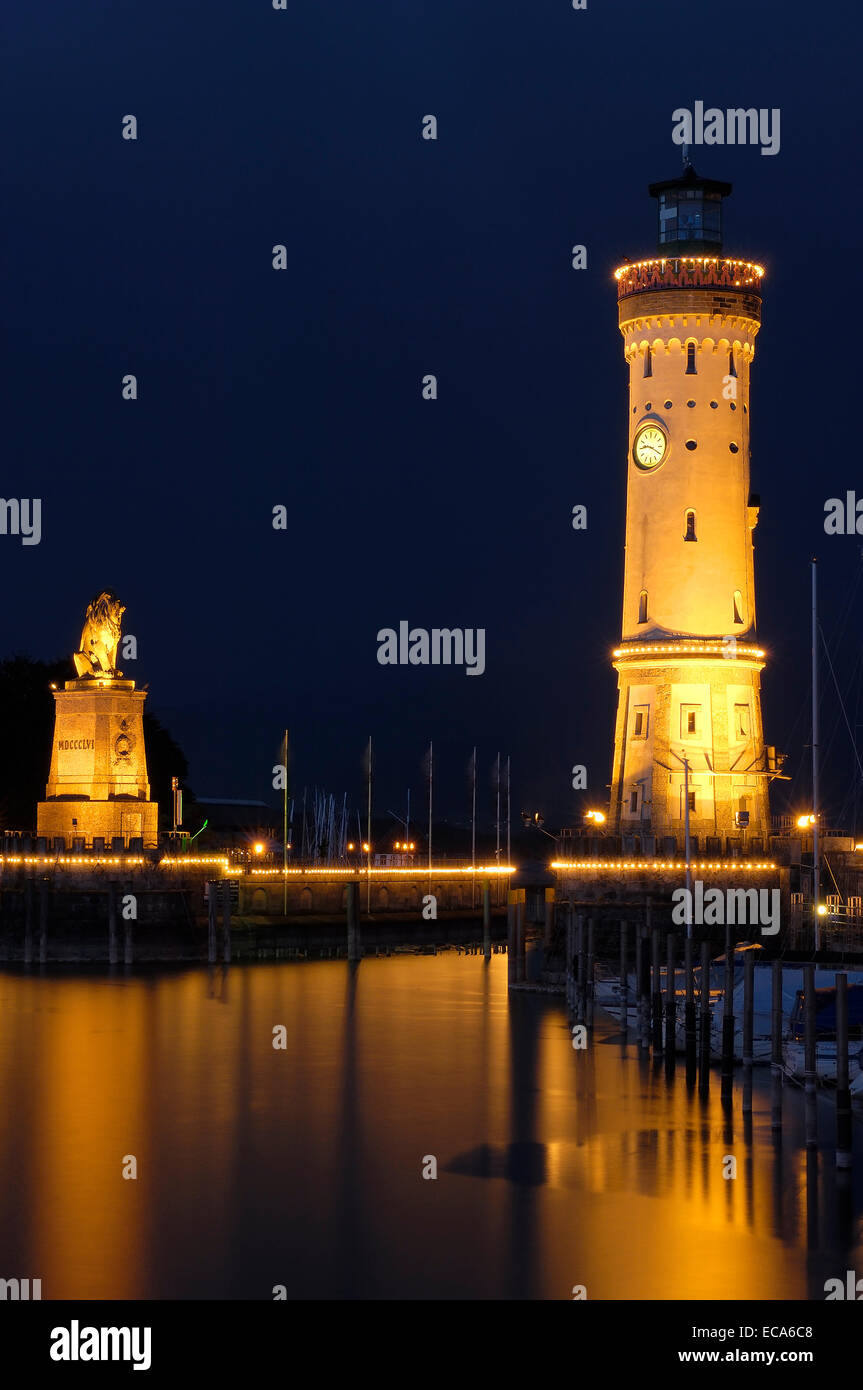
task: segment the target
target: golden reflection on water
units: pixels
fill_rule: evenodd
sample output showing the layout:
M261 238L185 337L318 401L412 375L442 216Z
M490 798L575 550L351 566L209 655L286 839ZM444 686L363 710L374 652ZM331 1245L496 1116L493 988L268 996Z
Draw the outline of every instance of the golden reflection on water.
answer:
M836 1191L829 1151L808 1155L802 1145L802 1098L786 1096L787 1125L778 1144L771 1133L767 1075L755 1079L753 1118L744 1125L737 1086L731 1115L723 1111L716 1077L706 1102L686 1086L681 1065L673 1077L622 1043L607 1019L586 1051L574 1050L561 1000L506 994L506 957L463 957L450 952L436 956L273 964L138 975L0 975L0 1179L4 1195L0 1221L5 1277L42 1277L44 1298L219 1297L270 1298L277 1283L295 1297L569 1297L573 1285L585 1284L590 1299L805 1298L861 1259L859 1217L852 1194ZM820 1104L822 1141L832 1137L832 1109ZM138 1158L137 1182L121 1177L125 1155ZM427 1155L438 1159L437 1181L420 1176ZM277 1024L288 1032L285 1051L272 1047ZM737 1178L723 1178L725 1156L737 1159Z

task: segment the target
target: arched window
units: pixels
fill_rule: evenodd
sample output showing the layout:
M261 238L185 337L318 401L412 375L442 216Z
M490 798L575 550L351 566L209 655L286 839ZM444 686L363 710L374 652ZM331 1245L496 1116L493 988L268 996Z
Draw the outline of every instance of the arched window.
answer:
M644 355L644 365L643 376L646 378L652 376L652 348L648 345L645 350Z
M639 624L647 623L648 617L648 596L646 590L642 590L639 596L639 613L638 620Z
M684 540L693 542L697 541L696 531L695 510L687 510L685 514L685 531Z
M687 357L686 374L696 374L696 345L690 342L687 346Z
M733 602L733 620L735 624L742 625L744 620L742 615L743 611L742 596L741 591L734 591Z
M728 375L732 377L737 377L737 373L736 368L733 349L729 349L729 358Z

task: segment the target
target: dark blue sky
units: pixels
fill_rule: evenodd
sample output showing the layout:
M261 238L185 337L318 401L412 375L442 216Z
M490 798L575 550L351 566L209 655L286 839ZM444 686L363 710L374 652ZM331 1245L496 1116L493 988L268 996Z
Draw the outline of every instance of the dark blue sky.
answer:
M42 497L42 544L0 536L0 651L52 657L76 645L86 599L106 585L119 591L141 650L133 674L189 754L192 786L202 795L266 795L282 726L291 725L296 784L318 782L361 801L363 743L373 733L382 805L421 795L423 746L435 738L441 810L461 811L468 751L479 744L481 800L489 809L488 769L497 748L512 754L514 803L571 816L570 766L586 763L594 800L606 796L616 690L608 653L620 634L627 388L612 272L619 260L655 249L655 208L645 185L680 171L670 113L693 104L781 108L781 153L764 158L756 147L693 150L697 170L735 185L726 209L726 248L759 259L767 270L752 399L753 485L763 501L755 548L760 639L772 654L763 689L767 738L806 768L809 555L822 556L823 625L832 635L855 593L836 660L844 681L860 656L860 538L824 537L824 499L860 487L856 307L860 296L859 15L853 8L753 1L714 7L593 1L580 13L561 0L338 3L158 0L54 0L4 17L4 408L2 496ZM399 623L486 628L486 672L378 666L376 630ZM851 785L851 744L841 732L832 743L827 787L835 820ZM588 532L571 531L573 504L588 505ZM420 399L424 373L438 375L439 401ZM572 244L588 246L588 271L570 269ZM136 373L140 400L121 400L121 378ZM437 143L419 138L425 113L439 118ZM839 714L828 689L824 709L826 743ZM289 270L272 271L273 244L288 246ZM125 114L138 117L138 142L120 138ZM275 504L289 507L288 531L271 529Z

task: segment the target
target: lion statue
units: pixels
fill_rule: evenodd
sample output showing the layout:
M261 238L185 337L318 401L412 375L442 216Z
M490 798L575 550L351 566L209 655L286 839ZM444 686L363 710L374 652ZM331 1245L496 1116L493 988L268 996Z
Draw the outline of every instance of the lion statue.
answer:
M103 591L88 604L79 650L73 654L74 663L79 677L96 676L121 677L123 673L116 669L117 650L121 634L121 619L125 609L113 591Z

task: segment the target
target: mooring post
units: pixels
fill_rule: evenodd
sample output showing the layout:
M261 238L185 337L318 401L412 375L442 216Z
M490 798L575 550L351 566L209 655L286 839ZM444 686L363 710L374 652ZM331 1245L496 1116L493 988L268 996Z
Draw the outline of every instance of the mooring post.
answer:
M28 875L25 881L24 892L25 919L24 964L31 964L33 952L33 885L32 878Z
M745 953L744 962L743 1025L742 1058L744 1072L743 1111L748 1114L752 1109L752 1080L754 1025L754 952L750 950Z
M491 956L491 897L490 882L486 881L483 887L483 953L486 960L490 960Z
M347 957L348 961L358 961L361 957L359 930L359 881L349 881L346 886Z
M806 1123L806 1147L817 1147L817 1111L816 1088L817 1082L816 1035L815 964L806 964L803 971L804 987L804 1080ZM837 1054L838 1052L838 1031L837 1033Z
M723 1004L721 1071L722 1098L726 1103L731 1095L733 1080L735 1021L733 1011L733 948L731 926L727 923L725 942L725 962Z
M584 914L578 913L576 917L576 943L578 966L576 1001L576 1021L582 1024L585 1020L586 1004L586 963Z
M39 886L39 916L40 938L39 956L40 964L44 964L47 960L48 907L48 886L47 881L42 879Z
M218 890L217 881L211 879L208 883L208 961L213 964L216 960L217 954L216 942L217 938L217 896Z
M660 933L658 928L652 928L652 970L653 974L652 991L652 1036L654 1056L659 1058L662 1054L662 1005L661 982L660 943Z
M516 922L515 926L516 942L516 981L521 984L526 978L526 939L525 932L526 894L524 889L519 889L515 891L517 896L516 905Z
M569 902L566 907L565 942L565 992L567 1012L571 1014L574 1008L574 965L575 943L574 906Z
M686 985L684 1024L686 1065L688 1081L693 1082L696 1066L696 1018L694 996L694 982L692 940L691 936L686 936L684 943L684 960Z
M230 882L226 877L221 883L222 891L223 950L223 959L226 964L231 962L231 915Z
M675 938L673 933L667 933L666 971L665 1043L666 1064L669 1069L674 1066L676 1051L676 1005L675 982Z
M594 990L595 984L594 980L595 966L595 919L591 917L588 921L587 932L587 963L586 986L585 1019L588 1028L592 1030L594 1019Z
M110 965L116 965L118 957L117 928L117 905L116 884L112 879L108 885L108 959Z
M836 1084L836 1150L835 1161L837 1169L849 1169L852 1165L852 1115L849 1082L849 1027L847 975L844 971L835 974L836 1000L836 1059L837 1063Z
M510 986L516 982L517 974L516 949L516 891L510 888L507 892L507 944L508 966L508 985Z
M627 921L621 918L620 925L620 1004L621 1010L620 1017L622 1033L626 1034L628 1027L628 970L627 947Z
M771 1124L773 1130L781 1130L782 1124L782 962L778 959L773 961L772 974L772 984L771 1075L772 1105Z
M701 944L700 1011L699 1090L704 1097L709 1093L711 1044L710 970L710 940L703 940Z
M545 904L544 929L544 952L546 961L551 948L553 939L555 904L556 891L554 887L546 887L544 892Z
M640 921L637 925L636 944L636 978L637 1020L639 1047L645 1051L649 1049L649 1040L648 1015L649 1011L648 996L649 956L647 948L646 928Z
M133 964L133 920L127 917L124 922L124 963L127 967Z

